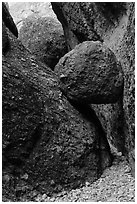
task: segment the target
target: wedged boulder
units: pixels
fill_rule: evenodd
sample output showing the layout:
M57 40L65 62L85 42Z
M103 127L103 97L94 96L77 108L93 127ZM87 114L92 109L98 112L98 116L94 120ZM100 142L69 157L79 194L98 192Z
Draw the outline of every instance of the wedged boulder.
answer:
M115 56L113 52L105 46L105 45L98 41L94 42L95 41L86 41L76 46L72 51L71 51L64 56L55 67L55 71L58 75L60 79L60 87L63 92L69 100L76 101L80 103L91 103L100 104L115 103L119 98L122 94L123 88L123 76L122 69Z
M103 126L107 126L110 127L109 132L113 133L113 126L119 127L123 133L124 137L123 141L125 149L122 153L126 155L134 174L135 160L134 150L135 142L135 114L134 116L135 108L135 86L134 75L135 58L134 60L135 52L135 41L134 43L135 35L135 3L123 2L57 2L52 2L52 7L58 18L62 24L67 41L68 47L71 50L78 44L84 41L91 40L98 40L105 43L105 45L113 51L116 57L121 64L124 75L124 90L123 95L121 101L118 106L111 105L107 109L106 105L100 105L98 112L103 116L99 118L103 122L103 117L105 118ZM112 134L113 144L117 144L117 139L118 135ZM117 118L121 118L120 121L120 127ZM119 116L117 116L117 112L119 112ZM117 110L117 107L122 110ZM96 111L98 108L96 106Z
M50 69L40 62L36 61L32 56L29 51L25 49L21 42L14 37L11 33L8 33L10 48L6 54L2 59L3 77L3 100L2 104L3 118L3 172L4 176L3 183L3 191L6 196L14 195L18 196L22 193L26 193L31 184L31 188L36 188L45 193L55 191L59 191L62 187L75 187L86 181L92 182L99 177L104 168L111 165L112 159L109 146L104 132L94 112L88 105L86 111L89 115L80 112L70 104L62 94L58 87L58 80L55 74Z

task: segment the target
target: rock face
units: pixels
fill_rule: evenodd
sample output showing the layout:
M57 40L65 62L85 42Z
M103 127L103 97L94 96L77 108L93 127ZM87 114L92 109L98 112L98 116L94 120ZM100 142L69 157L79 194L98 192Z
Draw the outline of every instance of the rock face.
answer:
M90 40L92 41L96 41L98 40L102 42L104 41L104 37L108 37L109 34L111 29L118 25L118 22L122 15L126 13L126 6L128 6L124 3L105 3L81 2L80 3L74 2L52 2L52 7L57 16L58 19L62 24L66 38L68 44L68 48L71 50L72 49L79 43Z
M55 68L55 70L58 75L60 79L60 87L63 92L67 97L69 99L76 102L81 103L93 103L98 104L115 103L119 98L122 94L123 88L123 76L121 67L116 58L113 52L100 42L98 41L86 41L76 46L76 47L71 51L64 56L59 62Z
M25 47L31 51L36 57L39 60L47 65L53 70L59 59L67 53L67 47L66 42L64 36L62 25L60 23L57 19L55 14L53 11L49 2L26 2L28 3L22 2L24 3L17 2L11 3L9 3L9 8L17 26L19 31L19 38Z
M135 122L134 111L135 113L134 104L134 92L135 94L134 85L134 40L135 30L134 3L126 3L112 2L108 3L102 2L103 3L81 2L52 2L52 7L58 18L62 24L66 38L69 50L73 50L76 45L85 41L100 41L105 43L105 45L113 51L116 57L121 64L124 75L124 92L116 106L110 105L106 106L101 105L100 107L94 105L94 109L98 114L103 125L103 127L107 127L107 133L112 132L115 122L120 123L116 125L117 129L117 138L114 133L110 139L115 144L117 148L122 150L123 154L127 155L127 157L134 174L134 161L135 157L134 152L134 144L135 133L134 135L135 127L134 129ZM116 141L119 136L118 135L122 136L124 144L118 143ZM116 115L119 111L119 116ZM117 116L119 119L117 121Z
M91 104L92 109L96 112L97 115L100 120L103 127L107 135L108 140L111 145L116 148L118 152L124 153L125 151L125 136L124 131L122 127L124 126L124 115L122 103L123 98L120 98L117 103L111 104L105 104L107 105L101 104L97 105L95 104Z
M19 37L25 47L29 49L36 57L38 60L44 63L50 67L53 70L55 66L63 55L67 53L67 49L66 42L64 37L63 30L61 25L58 21L53 18L49 17L44 17L36 16L36 14L33 14L24 20L23 23L22 27L20 28Z
M68 46L68 50L70 50L74 48L77 44L82 42L85 41L91 40L95 41L97 40L102 41L101 37L100 37L94 29L92 23L92 18L90 23L87 23L87 21L86 17L90 18L93 14L92 9L92 5L91 3L87 3L81 2L82 3L72 2L63 2L59 3L57 2L53 2L52 5L53 10L56 14L58 19L62 24L66 38ZM91 7L87 14L87 8L88 6ZM82 12L85 11L86 8L86 12L85 12ZM85 13L86 13L86 15L85 17ZM90 16L89 14L90 12Z
M7 36L10 44L10 48L2 58L3 80L2 92L3 96L2 110L3 112L3 173L3 194L7 197L13 196L15 194L16 197L27 191L30 186L35 189L36 188L42 192L46 193L50 193L61 190L62 187L75 187L86 181L92 182L99 177L101 173L107 166L111 165L112 159L109 146L104 132L100 123L94 111L88 106L84 106L84 111L80 113L83 108L74 105L72 106L62 94L58 87L59 83L55 74L46 66L40 62L36 61L29 51L25 49L21 42L17 39L8 31Z
M4 22L7 28L9 28L10 31L17 37L18 37L18 31L16 26L13 20L13 18L12 18L6 5L3 1L2 4L2 19Z
M9 47L9 39L7 33L6 28L4 24L4 22L2 22L2 53L4 54Z
M126 33L125 31L123 42L121 43L118 55L121 57L121 64L122 62L125 77L124 94L123 99L124 119L125 124L124 127L125 140L126 152L127 156L132 168L132 169L134 175L135 169L135 7L134 3L133 3L129 5L129 15Z

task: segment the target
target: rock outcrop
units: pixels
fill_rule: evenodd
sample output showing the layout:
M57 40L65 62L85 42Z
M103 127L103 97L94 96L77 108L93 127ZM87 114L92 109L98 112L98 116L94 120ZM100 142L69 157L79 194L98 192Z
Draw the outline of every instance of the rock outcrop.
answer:
M18 31L16 26L13 20L13 19L10 14L6 4L3 2L2 3L2 19L8 29L17 37L18 37Z
M108 135L113 144L115 144L117 149L121 149L122 153L126 155L134 174L134 161L135 157L134 153L135 137L134 130L135 132L135 119L134 114L135 110L134 103L135 96L134 81L134 55L135 21L135 13L134 9L135 5L134 3L122 2L110 2L108 3L104 2L100 3L86 2L52 2L53 9L56 14L58 19L62 24L64 31L69 50L73 50L75 46L84 41L97 41L104 42L106 46L112 50L118 60L121 64L124 75L124 92L119 101L116 105L111 105L92 106L97 113L99 117L102 122L103 127L107 127L106 132L107 133L111 131L112 135ZM114 135L113 133L113 128L115 125L117 128ZM122 137L123 141L120 139L118 144L117 141L117 137ZM117 125L114 124L116 121ZM116 134L118 134L116 138Z
M24 46L30 50L32 54L34 54L38 60L44 63L50 67L53 70L56 64L58 63L59 59L67 53L67 49L66 42L64 37L63 30L61 25L58 21L51 17L42 17L38 16L35 14L32 15L27 17L23 22L23 24L21 28L20 27L19 38Z
M124 127L126 154L131 165L132 171L134 175L135 171L135 5L136 4L133 3L129 4L128 16L129 14L127 25L127 29L124 35L123 40L120 46L119 45L119 50L118 55L121 60L121 61L123 68L125 81L124 88L123 102L124 116Z
M123 90L123 76L122 69L115 56L113 52L105 46L105 45L98 41L86 41L76 46L72 51L71 51L64 56L59 62L55 68L55 71L58 75L60 79L60 87L63 92L69 100L74 101L80 103L88 104L92 103L99 104L115 103L119 99L122 94Z
M33 188L45 193L51 193L54 191L59 191L64 187L76 187L86 181L92 182L99 177L101 173L107 166L111 165L112 158L109 145L107 141L105 133L95 113L89 106L85 106L82 112L78 111L83 107L72 106L62 94L59 88L59 84L58 79L54 72L44 64L36 60L32 55L12 33L4 28L7 33L6 38L8 37L10 47L2 57L3 79L3 103L2 101L3 120L3 195L10 198L15 194L16 198L23 193L27 193L28 190Z
M109 143L110 144L117 149L117 151L121 154L125 152L125 136L123 128L124 124L124 117L122 97L116 103L112 104L105 104L107 105L101 104L97 105L95 104L91 104L92 109L95 111L107 135L107 136Z
M59 59L67 53L67 47L66 42L64 36L63 29L61 23L57 20L56 16L51 7L51 4L48 2L26 2L28 3L22 2L14 2L10 3L9 4L9 8L15 22L19 31L19 38L25 47L31 51L36 57L39 60L47 65L53 70L56 64L58 63Z
M135 82L134 78L135 52L134 48L135 30L135 3L119 3L115 2L109 3L104 2L100 3L86 2L52 2L52 7L63 27L69 53L62 58L56 66L55 73L50 68L39 61L22 45L21 41L17 39L16 31L16 27L8 11L3 6L3 13L4 15L2 29L2 38L3 42L2 47L3 54L2 58L3 80L2 92L3 96L2 106L3 126L2 144L3 152L3 195L5 199L9 198L16 202L22 194L26 194L31 190L36 189L43 193L51 194L54 192L60 191L64 188L74 188L86 182L93 182L99 177L104 169L111 165L113 159L110 151L110 147L108 141L124 154L128 160L134 175L135 157L135 114ZM95 68L91 72L89 64L94 55L87 53L93 49L93 45L101 48L100 52L96 51L98 57L95 64ZM107 98L105 94L99 98L99 103L116 102L115 104L93 104L92 100L94 97L94 103L98 102L96 96L100 96L98 91L105 93L107 89ZM74 86L69 90L66 74L69 80ZM94 91L95 95L91 94L87 95L87 89L84 89L88 83L88 91ZM107 58L102 57L102 48L107 54ZM119 86L118 90L114 88L117 81ZM100 68L103 64L103 73L100 73ZM98 80L102 84L102 88L99 88ZM107 85L103 80L107 78ZM97 78L88 78L94 75ZM104 79L101 77L105 73ZM112 75L114 80L110 80ZM117 76L121 76L119 81ZM8 16L8 26L7 23L7 14ZM57 76L58 73L60 80Z

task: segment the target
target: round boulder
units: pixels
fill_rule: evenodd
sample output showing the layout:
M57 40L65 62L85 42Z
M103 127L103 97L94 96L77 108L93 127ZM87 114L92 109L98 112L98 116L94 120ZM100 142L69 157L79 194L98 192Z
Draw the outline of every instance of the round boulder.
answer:
M49 194L60 191L64 188L76 188L87 181L91 183L96 180L100 176L104 169L112 164L112 158L109 145L105 133L94 112L89 106L80 106L74 107L69 103L58 88L58 79L52 70L42 63L36 60L26 48L9 32L8 36L11 48L7 55L3 56L2 61L3 78L2 83L2 94L3 98L2 109L2 115L3 119L2 126L3 132L2 136L3 148L2 154L3 158L3 194L7 199L14 195L18 199L24 194L28 195L28 191L33 189L38 190L42 193ZM25 191L21 189L25 187ZM79 112L84 109L84 111Z
M23 25L20 29L19 35L19 39L22 41L23 45L27 48L35 55L38 60L44 63L50 67L53 70L55 66L58 62L60 58L64 56L67 52L67 47L63 32L62 26L61 25L58 21L51 17L40 17L35 14L29 16L23 21Z
M55 71L58 75L60 79L60 87L62 91L67 97L69 99L76 102L81 103L91 103L100 104L115 103L119 98L122 94L123 88L123 75L122 70L120 64L117 60L116 57L112 51L99 41L85 41L77 46L63 57L60 59L59 63L55 66Z

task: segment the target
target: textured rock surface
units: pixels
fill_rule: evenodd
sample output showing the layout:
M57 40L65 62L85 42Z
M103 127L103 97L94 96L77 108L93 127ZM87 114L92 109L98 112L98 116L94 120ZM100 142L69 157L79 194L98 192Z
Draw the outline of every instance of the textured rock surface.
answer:
M88 194L83 192L79 201L134 201L134 182L125 164L120 164L115 168L115 162L113 165L114 171L108 171L104 179L101 178L90 187L90 183L97 177L105 167L111 164L111 156L110 151L105 134L99 121L101 121L110 141L117 147L117 149L126 155L134 173L134 162L135 158L134 143L134 46L135 21L134 16L134 3L97 3L83 2L77 3L64 2L62 3L52 3L55 11L63 19L64 25L63 25L67 39L69 49L73 49L77 44L87 40L97 40L104 41L106 45L112 50L121 64L123 69L125 82L123 95L117 103L113 105L92 105L92 110L88 105L80 105L74 103L70 104L58 89L58 80L53 72L41 63L36 61L34 58L11 33L6 34L6 28L3 27L3 33L11 45L6 47L6 52L4 52L3 61L3 201L24 201L19 198L27 197L29 193L33 193L32 197L36 197L39 189L43 195L41 201L60 201L53 196L50 200L52 191L61 191L63 187L69 186L75 188L81 183L89 184ZM65 197L65 201L77 201L75 195L78 189L72 191ZM123 139L123 144L121 143L122 139L119 140L119 134ZM97 198L92 195L97 192ZM98 116L97 117L93 109L94 108Z
M135 120L135 5L136 4L132 3L129 6L129 16L128 20L127 29L125 33L124 38L119 48L120 48L118 54L121 60L123 67L125 78L124 93L123 98L124 120L125 125L124 126L125 141L126 153L128 157L128 159L131 164L132 169L134 175L135 169Z
M114 104L109 104L103 105L105 104L100 105L92 104L91 106L92 108L96 113L107 135L108 140L110 144L111 144L116 148L118 152L125 152L125 136L124 131L122 127L124 126L123 113L123 109L121 100L123 99L121 97L120 100Z
M11 16L7 7L7 3L6 5L3 1L2 4L2 19L4 22L7 28L17 37L18 37L18 31L16 26L14 22L12 17Z
M126 3L118 3L114 2L110 3L103 2L101 3L95 2L97 3L91 2L78 2L80 3L74 2L52 2L52 7L57 16L58 19L62 24L68 45L68 47L70 50L72 49L79 43L90 40L92 41L96 41L98 40L102 42L109 37L113 32L113 28L117 27L119 23L119 21L126 12L126 7L127 7ZM121 30L124 30L124 26L123 29Z
M51 6L50 2L8 2L9 6L9 10L13 18L15 23L17 26L17 27L19 31L21 27L24 20L31 15L34 14L37 16L46 17L51 17L55 19L56 21L56 16L51 7Z
M62 192L56 193L52 195L51 196L47 194L43 194L36 190L27 193L27 195L28 196L24 195L17 201L24 202L77 202L129 202L135 202L135 180L131 174L130 168L125 158L125 157L115 154L114 159L112 166L106 169L98 180L91 184L89 182L85 182L85 183L86 184L81 187L67 191L68 190L63 190ZM12 200L6 198L2 201L9 202L14 201ZM112 153L114 154L115 149ZM7 176L6 174L5 177Z
M56 66L55 70L58 75L60 79L60 87L63 92L69 100L75 101L79 103L91 103L100 104L115 103L119 98L122 94L123 90L123 75L121 67L116 58L113 52L105 46L105 45L98 41L94 42L95 41L85 41L77 46L63 57Z
M42 192L60 191L64 187L76 187L87 180L92 183L96 179L99 177L103 169L110 165L111 165L112 159L109 146L104 132L100 123L93 110L88 105L82 114L72 106L61 93L58 87L58 79L52 71L41 63L35 60L29 52L11 33L8 33L10 48L2 59L3 73L3 108L2 106L3 114L3 186L3 194L9 197L15 195L16 199L22 192L26 192L26 189L36 188Z
M67 48L64 36L62 27L60 23L58 21L51 17L42 17L38 16L35 14L32 15L27 17L24 21L19 33L19 38L25 47L29 49L36 57L39 61L43 62L47 65L52 69L54 69L54 67L62 56L67 53Z
M62 24L64 31L65 37L66 35L66 40L68 45L68 49L70 50L74 48L77 44L82 42L85 41L91 40L95 41L98 40L102 41L100 36L97 33L93 27L95 26L91 24L93 24L94 23L92 18L94 18L96 17L95 13L93 13L92 8L94 3L92 3L86 2L88 3L82 2L79 3L75 2L62 2L60 3L56 2L52 2L52 7L57 16L58 19ZM87 22L87 18L89 18L89 23ZM92 15L94 16L92 17L91 17ZM91 9L90 7L91 5Z
M2 22L2 49L3 55L9 47L9 41L7 33L6 28L4 25L4 22Z
M57 20L56 16L53 11L49 2L26 2L28 3L22 2L24 3L18 2L10 3L9 2L9 7L10 11L19 30L19 38L22 42L24 46L30 50L37 58L39 60L47 65L51 68L54 69L54 67L62 56L67 53L67 48L61 23Z
M70 50L74 48L78 43L89 40L98 40L102 41L113 51L117 58L121 63L124 74L124 82L125 80L124 88L123 101L116 106L106 106L106 105L99 107L101 117L101 121L103 121L102 118L106 118L103 123L104 127L109 124L110 130L108 131L113 133L114 122L121 123L121 132L124 133L124 144L125 150L122 152L127 155L128 160L130 163L134 173L134 136L135 138L134 129L135 120L134 115L135 110L134 107L134 92L135 94L134 85L134 37L135 29L134 22L135 24L134 9L134 3L119 3L113 2L109 3L101 2L103 3L81 2L59 2L52 3L53 9L63 26L64 32L67 40L68 46ZM116 144L117 136L116 138L114 133L111 137L113 144ZM122 110L119 113L119 117L120 121L117 120L117 108ZM123 149L123 145L118 147L118 149ZM107 114L108 111L113 114ZM96 105L96 109L98 108ZM118 127L119 125L115 125Z

